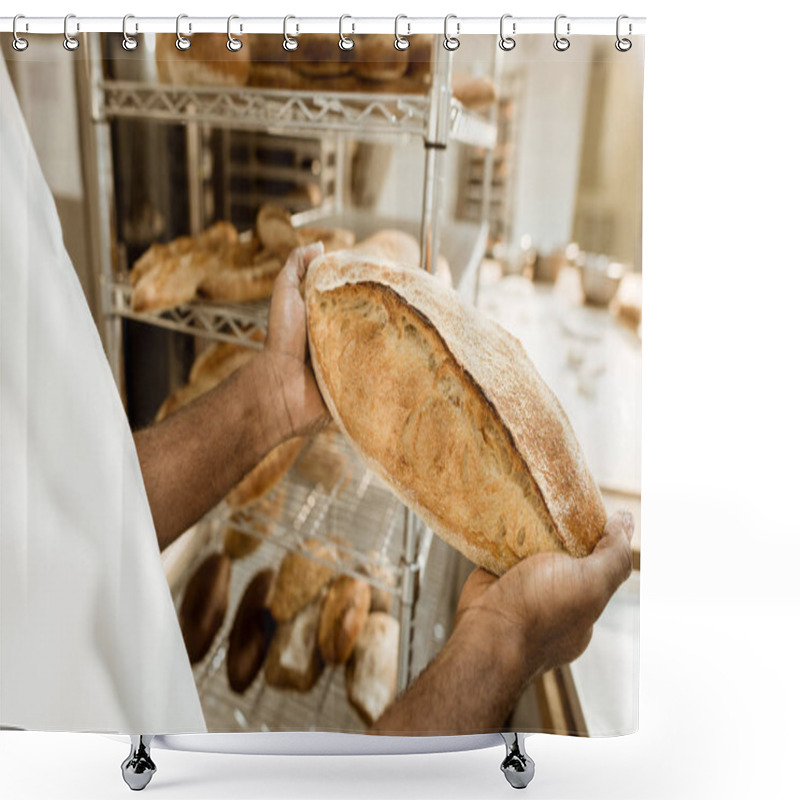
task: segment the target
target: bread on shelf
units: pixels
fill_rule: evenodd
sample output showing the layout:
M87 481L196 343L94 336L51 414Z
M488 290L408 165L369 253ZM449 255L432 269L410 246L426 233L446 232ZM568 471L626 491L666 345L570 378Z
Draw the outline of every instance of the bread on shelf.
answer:
M243 594L235 616L228 639L228 649L226 655L226 667L229 685L234 692L243 693L252 683L258 674L264 662L268 648L277 627L267 607L266 602L274 577L273 571L267 568L259 571L252 577Z
M181 602L178 615L180 626L190 663L194 664L200 661L206 655L223 623L228 608L231 572L231 559L223 553L215 552L202 561L187 583Z
M308 540L303 547L305 551L315 557L311 558L298 552L289 552L283 559L279 568L270 601L269 607L276 620L282 622L290 620L328 585L334 575L334 566L337 556L334 546L329 544L323 544L314 540Z
M395 618L384 612L372 612L368 617L359 635L346 669L346 683L348 699L367 726L371 725L379 718L394 699L396 692L399 645L399 624Z
M346 575L338 575L329 587L322 609L318 637L319 648L324 661L329 664L344 664L350 656L358 636L366 621L369 612L371 595L369 584L362 580Z

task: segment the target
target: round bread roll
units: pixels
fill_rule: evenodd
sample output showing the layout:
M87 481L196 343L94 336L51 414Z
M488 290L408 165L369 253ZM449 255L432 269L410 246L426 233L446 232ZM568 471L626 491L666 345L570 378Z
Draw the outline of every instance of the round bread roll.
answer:
M349 658L359 634L365 623L369 614L371 598L370 585L364 581L345 575L340 575L331 584L322 607L318 637L319 650L324 661L330 664L344 664Z
M395 80L403 76L408 68L410 48L403 50L397 50L394 45L396 38L392 35L368 35L360 37L354 50L356 58L353 64L353 70L358 77L370 81L388 81Z
M290 552L284 558L280 565L268 606L276 620L282 622L290 620L327 586L333 577L334 571L332 567L306 557L298 553ZM337 558L336 550L331 546L311 540L305 543L307 550L315 556L329 562L335 562Z
M306 33L299 38L299 48L295 55L295 59L291 61L293 68L302 75L311 78L325 78L346 75L351 71L352 65L348 57L349 53L339 48L339 36L335 34Z
M422 269L390 262L363 246L317 257L308 268L305 293L310 354L316 379L329 411L358 454L440 536L476 564L499 576L526 557L537 552L565 552L578 558L591 552L602 534L606 516L601 496L563 409L539 375L519 341L460 298L459 294Z
M277 219L291 225L291 214L284 206L273 203L261 204L257 213L256 222L256 228L258 228L259 221L264 221L268 219Z
M300 237L291 224L273 216L264 216L260 211L256 224L257 235L263 246L264 258L275 259L284 264L292 250L300 245Z
M228 608L231 571L231 560L223 553L217 552L208 556L201 564L189 580L183 595L178 616L181 629L190 663L194 664L202 660L211 646L223 622Z
M248 37L242 37L243 46L238 52L232 52L227 49L227 34L217 33L201 33L187 36L191 41L191 46L186 51L179 51L175 46L175 34L156 34L156 58L158 75L162 83L186 86L243 86L247 83L250 71L250 51Z
M386 229L377 232L346 251L354 256L363 256L367 258L376 258L393 263L417 267L421 264L420 249L416 239L411 235L401 230Z
M258 549L268 534L268 529L264 526L262 535L254 535L229 526L225 531L223 541L223 548L225 553L233 560L245 558L250 555Z
M360 566L357 571L372 579L380 582L387 586L396 587L396 576L389 566L388 559L374 550L367 554L372 559L370 563ZM393 595L389 589L370 584L371 599L370 606L370 612L384 612L389 613L391 610Z
M276 628L276 623L265 604L275 575L271 569L264 569L254 575L244 592L235 616L229 636L229 645L226 657L227 674L230 687L235 693L243 693L251 684L260 670Z

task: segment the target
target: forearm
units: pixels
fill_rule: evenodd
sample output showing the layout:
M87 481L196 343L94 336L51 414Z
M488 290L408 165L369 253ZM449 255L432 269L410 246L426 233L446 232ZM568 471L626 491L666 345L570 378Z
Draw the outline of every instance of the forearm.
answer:
M230 489L271 449L288 436L286 415L281 397L281 387L267 357L259 357L252 360L219 386L161 423L133 434L135 441L160 548L165 547L221 500ZM265 408L275 409L271 414Z
M404 694L391 705L373 727L372 732L382 734L430 735L460 733L468 734L501 730L524 688L533 676L523 665L519 649L513 642L496 637L494 632L465 624L459 624L441 652Z

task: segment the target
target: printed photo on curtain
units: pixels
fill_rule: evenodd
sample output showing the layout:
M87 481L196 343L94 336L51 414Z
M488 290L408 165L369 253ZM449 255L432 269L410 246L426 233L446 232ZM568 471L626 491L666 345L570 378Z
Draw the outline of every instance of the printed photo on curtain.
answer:
M631 733L638 727L642 281L642 115L644 38L625 50L610 36L519 36L499 48L497 35L463 35L448 49L440 36L294 33L238 34L139 33L123 48L119 34L84 34L71 52L58 36L29 35L25 51L2 41L2 622L1 723L10 727L156 734L314 731L422 736L516 731L602 737Z

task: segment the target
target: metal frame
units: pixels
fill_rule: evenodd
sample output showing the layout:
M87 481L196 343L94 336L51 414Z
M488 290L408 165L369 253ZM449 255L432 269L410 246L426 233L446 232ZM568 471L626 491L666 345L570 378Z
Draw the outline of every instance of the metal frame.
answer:
M425 145L423 205L420 233L424 267L431 271L438 257L445 152L451 141L486 147L486 171L490 177L496 132L495 119L486 120L462 107L451 95L452 53L434 47L432 83L427 95L320 92L166 86L104 79L100 33L86 35L87 60L78 80L81 96L89 99L91 126L82 142L84 163L93 166L86 188L92 216L92 236L101 278L104 344L118 386L122 389L122 317L129 318L191 334L253 346L246 333L254 326L265 327L268 312L264 306L226 306L192 303L161 313L136 313L130 307L130 287L115 274L114 254L120 262L125 256L123 248L115 246L113 168L109 121L114 118L139 118L186 124L187 156L196 165L205 126L261 130L282 135L336 134L339 152L343 153L347 138L400 142L415 136L422 137ZM403 531L402 579L399 587L401 634L398 692L411 681L411 646L415 609L419 596L421 568L430 546L429 530L422 537L417 519L407 508ZM196 174L189 183L191 230L197 234L203 226L202 181ZM335 204L339 212L343 203L343 164L338 163ZM485 246L488 226L484 218L472 255ZM493 51L493 72L497 76L496 47Z

